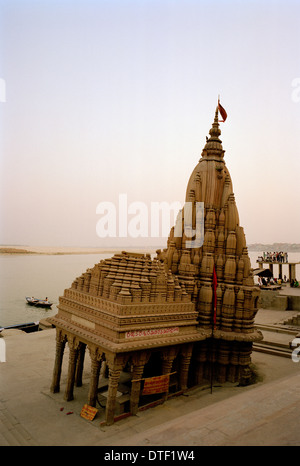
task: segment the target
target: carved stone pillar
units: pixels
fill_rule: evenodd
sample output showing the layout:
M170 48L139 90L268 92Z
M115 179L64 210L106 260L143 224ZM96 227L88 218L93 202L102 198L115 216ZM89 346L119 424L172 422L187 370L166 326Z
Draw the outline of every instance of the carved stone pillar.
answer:
M192 354L193 344L190 344L183 347L181 353L180 375L180 388L183 390L187 390L188 372L191 358Z
M227 378L228 381L233 383L237 381L238 379L238 374L239 354L239 346L237 342L233 342L231 345L231 351L230 356L228 373Z
M207 356L206 363L204 369L204 378L208 380L212 380L216 378L217 370L217 357L219 344L218 340L216 340L212 338L207 341Z
M138 408L140 392L141 382L139 379L141 379L143 374L144 366L145 365L135 365L133 368L132 378L133 380L131 387L130 407L130 411L132 415L136 415Z
M82 386L82 377L84 364L85 352L86 348L86 344L82 343L80 343L78 355L78 359L76 369L76 373L75 378L76 386L78 387Z
M123 368L129 356L119 355L106 355L107 361L109 368L109 380L108 393L106 407L106 425L112 425L114 421L115 408L116 402L116 398L120 375Z
M197 364L195 381L196 385L200 385L203 381L204 377L204 367L205 363L207 360L207 348L208 346L206 340L199 345L196 358Z
M66 341L66 339L59 329L57 329L56 336L56 353L53 374L52 384L50 389L52 393L58 393L60 390L60 382L62 365L63 357Z
M100 371L101 363L101 354L98 349L97 347L89 347L89 349L91 360L91 374L89 390L88 399L88 404L93 407L97 406L96 405L98 385Z
M173 360L174 360L178 353L179 349L178 347L172 347L167 349L166 349L161 352L162 366L162 374L164 375L170 373L172 369Z
M161 352L162 364L162 374L164 375L168 374L172 372L172 368L173 362L178 353L179 349L178 347L171 347ZM169 390L164 394L164 398L167 399L169 391Z
M135 415L138 410L139 399L140 395L141 381L145 364L147 363L150 357L151 353L141 352L142 353L137 353L132 357L133 369L131 389L130 406L130 410L131 414Z
M109 372L109 384L107 401L106 408L106 424L109 425L113 424L114 420L115 409L116 401L116 397L119 380L121 372L121 369L110 369Z
M217 377L219 382L221 383L225 383L227 379L227 372L229 361L229 352L230 354L229 342L221 340L219 345L218 358L217 357L218 365L218 372Z
M102 358L101 362L100 377L106 378L107 363L106 362L105 358L106 357Z
M243 343L240 347L240 354L239 358L240 370L240 385L248 385L250 382L252 374L250 369L249 366L251 362L252 342L246 342L248 343Z
M78 343L75 338L71 339L68 339L69 349L69 361L68 372L67 383L64 397L66 401L70 401L74 399L73 393L75 378L76 365L78 353Z

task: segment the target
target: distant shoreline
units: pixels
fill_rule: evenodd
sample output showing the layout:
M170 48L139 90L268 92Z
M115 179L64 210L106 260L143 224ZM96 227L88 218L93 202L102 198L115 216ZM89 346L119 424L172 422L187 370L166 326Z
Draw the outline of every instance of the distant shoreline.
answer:
M13 255L17 254L22 255L59 255L92 254L114 254L119 253L126 250L131 251L148 253L155 252L157 248L156 249L150 248L140 248L142 247L132 248L125 247L119 248L98 248L60 247L29 247L26 250L24 247L12 246L0 246L0 255Z
M255 243L247 245L248 250L251 251L260 251L279 252L279 251L292 253L295 252L300 252L300 244L298 243L278 243L266 244L258 243Z
M115 254L124 251L131 251L145 253L154 253L159 249L164 249L164 246L151 247L128 247L124 246L119 248L107 247L68 247L26 246L4 245L0 247L0 255L24 254L31 255L40 254L44 255L91 254ZM248 245L248 251L256 252L269 251L282 251L291 253L294 252L300 252L300 244L279 243L269 244L259 244L257 243Z

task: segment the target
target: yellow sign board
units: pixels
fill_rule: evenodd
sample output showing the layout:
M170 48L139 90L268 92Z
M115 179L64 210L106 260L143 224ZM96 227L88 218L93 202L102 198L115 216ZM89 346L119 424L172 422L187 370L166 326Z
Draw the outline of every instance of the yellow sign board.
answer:
M82 417L89 420L93 420L98 411L99 410L95 408L86 404L85 404L82 409L80 414L81 416Z
M162 376L158 376L145 379L144 387L143 390L142 394L144 395L167 392L169 388L169 375L160 375Z

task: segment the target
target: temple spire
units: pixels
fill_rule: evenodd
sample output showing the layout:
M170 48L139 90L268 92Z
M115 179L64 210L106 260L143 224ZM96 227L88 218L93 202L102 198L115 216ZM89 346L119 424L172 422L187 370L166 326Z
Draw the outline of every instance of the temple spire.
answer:
M203 157L212 155L215 156L219 156L223 157L224 151L223 152L222 142L219 138L220 134L221 136L221 131L219 127L219 104L216 108L215 112L214 121L213 121L211 129L210 128L209 133L210 137L207 140L206 144L203 150L202 155Z

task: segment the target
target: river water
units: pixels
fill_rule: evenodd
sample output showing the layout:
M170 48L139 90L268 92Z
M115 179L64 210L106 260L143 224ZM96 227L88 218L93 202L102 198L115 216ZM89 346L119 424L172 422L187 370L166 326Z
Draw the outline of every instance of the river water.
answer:
M4 327L18 324L38 321L56 314L57 310L58 299L63 293L65 289L70 287L75 278L79 276L89 268L102 259L111 257L111 254L83 254L61 255L24 254L0 255L0 326ZM47 296L49 300L54 303L51 309L36 308L27 304L25 298L27 296L33 296L43 299Z
M0 327L5 327L20 324L39 321L44 318L57 314L57 309L58 299L63 293L65 289L70 287L75 278L79 276L89 268L92 267L101 260L112 256L111 252L110 254L68 254L60 255L24 254L0 255ZM51 309L36 308L27 304L25 298L27 296L33 296L43 299L47 296L50 301L54 303ZM257 268L256 259L262 253L249 251L252 268ZM300 253L289 253L289 262L296 262L300 261ZM299 280L300 277L300 264L296 266L296 275ZM288 266L284 264L282 273L288 275ZM277 265L274 265L274 276L277 277Z

